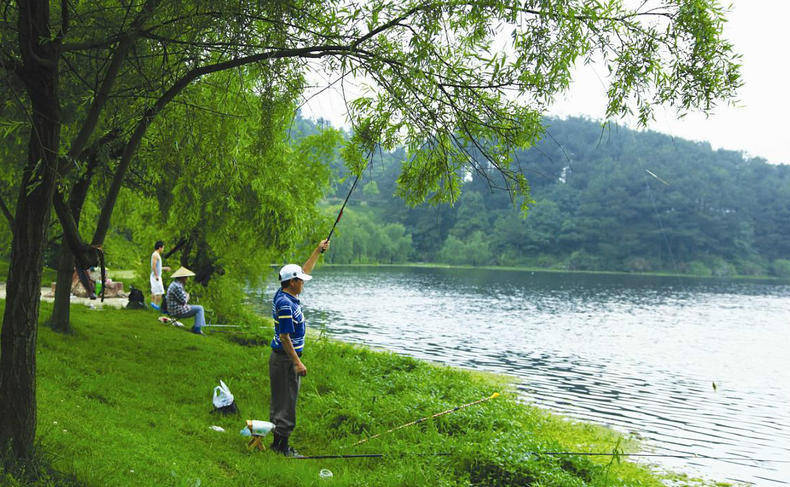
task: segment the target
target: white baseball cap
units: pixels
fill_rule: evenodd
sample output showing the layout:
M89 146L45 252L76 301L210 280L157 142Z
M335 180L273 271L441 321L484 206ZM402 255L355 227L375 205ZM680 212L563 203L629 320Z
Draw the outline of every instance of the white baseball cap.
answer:
M298 278L304 281L312 280L312 276L304 273L302 267L296 264L287 264L281 268L279 272L279 276L280 282L286 281L294 278Z

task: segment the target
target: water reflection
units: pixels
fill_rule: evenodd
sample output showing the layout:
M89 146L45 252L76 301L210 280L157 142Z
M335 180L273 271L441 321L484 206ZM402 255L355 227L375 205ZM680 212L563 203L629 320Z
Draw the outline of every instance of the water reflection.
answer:
M525 400L581 420L592 421L641 436L652 452L742 458L725 462L702 459L659 459L662 466L723 480L769 485L790 485L790 465L752 462L748 458L790 459L790 369L786 351L790 338L790 286L770 283L659 277L430 269L361 267L319 269L303 295L313 325L325 326L329 335L443 363L507 373L520 378L519 389ZM272 288L261 293L262 309L266 311Z

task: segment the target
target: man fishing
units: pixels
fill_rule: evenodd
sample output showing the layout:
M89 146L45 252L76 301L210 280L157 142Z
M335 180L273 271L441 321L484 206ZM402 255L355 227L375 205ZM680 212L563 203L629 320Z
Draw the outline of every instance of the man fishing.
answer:
M289 438L296 424L296 406L301 378L307 374L307 369L301 359L305 339L306 321L302 312L299 296L303 290L304 282L312 279L311 272L320 255L329 248L329 238L319 243L303 266L295 264L287 264L280 269L279 276L281 286L273 298L272 314L274 322L275 333L271 343L272 352L269 361L269 371L271 395L270 412L270 421L275 425L273 442L270 448L288 457L296 457L300 455L289 444Z

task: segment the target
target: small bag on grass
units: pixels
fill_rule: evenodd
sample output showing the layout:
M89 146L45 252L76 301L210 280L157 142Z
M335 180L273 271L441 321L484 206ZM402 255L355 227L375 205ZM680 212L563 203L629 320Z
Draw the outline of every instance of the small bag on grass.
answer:
M220 379L220 385L214 388L212 401L214 406L213 412L220 412L224 414L237 414L238 412L234 397L225 383Z
M132 286L128 297L129 301L126 307L128 309L145 309L145 305L144 298L142 291Z

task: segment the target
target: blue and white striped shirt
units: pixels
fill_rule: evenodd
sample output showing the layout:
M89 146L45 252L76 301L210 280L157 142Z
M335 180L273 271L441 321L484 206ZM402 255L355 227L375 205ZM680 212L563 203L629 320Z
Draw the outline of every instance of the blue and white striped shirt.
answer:
M279 335L282 334L289 334L292 343L295 350L300 353L304 346L306 327L306 321L302 312L299 299L280 289L276 292L273 300L272 313L275 329L275 333L271 345L272 349L277 350L283 350Z

